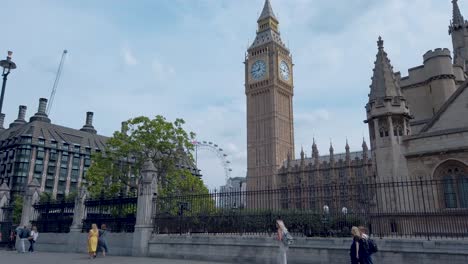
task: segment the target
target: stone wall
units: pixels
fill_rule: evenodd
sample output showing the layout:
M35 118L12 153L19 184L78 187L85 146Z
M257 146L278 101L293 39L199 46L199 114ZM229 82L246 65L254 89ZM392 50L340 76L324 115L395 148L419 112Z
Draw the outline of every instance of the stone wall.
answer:
M37 251L58 252L64 252L87 253L87 233L72 233L40 233L35 247ZM130 256L132 252L133 233L107 233L107 241L110 255Z
M257 263L262 264L277 263L278 243L271 238L263 237L242 237L204 236L167 236L160 235L153 237L149 244L149 256L155 257L189 259L207 260L231 263ZM376 239L380 251L374 255L375 263L387 264L402 263L421 264L436 260L440 263L463 264L468 263L468 241L437 241L390 239ZM300 264L329 263L349 263L349 249L351 242L350 238L341 239L315 238L297 238L294 245L288 251L288 263Z
M148 245L148 256L153 257L179 259L206 260L224 263L248 263L271 264L277 263L278 249L278 243L271 237L211 236L200 235L184 236L154 235ZM460 240L438 240L430 241L423 239L418 240L400 239L377 239L376 239L380 251L374 255L374 262L381 264L407 263L416 264L425 264L435 260L439 263L462 264L468 263L468 241ZM351 242L351 238L296 238L294 245L290 247L288 254L288 264L349 263L349 249ZM67 233L63 234L47 233L41 233L36 244L36 251L87 253L87 233ZM108 233L109 255L123 255L128 256L132 255L132 233Z

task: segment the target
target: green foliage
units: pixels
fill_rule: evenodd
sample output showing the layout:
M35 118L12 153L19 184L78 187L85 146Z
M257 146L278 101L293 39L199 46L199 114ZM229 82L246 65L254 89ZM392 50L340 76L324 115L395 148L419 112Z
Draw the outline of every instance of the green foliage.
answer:
M49 201L55 201L55 200L50 193L46 192L42 192L39 197L39 203L45 203Z
M65 202L74 202L76 197L77 197L78 194L77 191L75 191L68 193L65 197Z
M113 206L114 207L110 207L110 214L114 217L121 217L132 216L136 216L137 209L136 206L125 206L120 208Z
M13 223L20 223L21 219L23 203L23 197L21 196L17 196L16 198L15 196L13 207Z
M193 175L188 170L182 169L184 170L171 170L166 175L166 184L159 187L158 194L158 198L161 202L157 204L160 206L159 211L172 216L179 214L180 203L187 203L189 208L183 212L188 216L203 213L209 213L215 211L215 202L209 195L209 191L203 183L201 179Z
M142 116L131 119L124 123L124 131L115 131L113 136L107 142L106 148L101 152L92 155L92 164L86 173L87 187L92 197L99 197L103 189L106 195L114 195L127 187L134 191L137 187L135 178L140 174L141 167L147 159L151 159L158 171L160 178L161 193L167 195L180 188L184 191L189 189L206 190L201 180L188 176L187 172L176 168L176 162L185 159L193 163L193 158L191 152L193 148L192 142L196 134L186 132L183 128L184 120L178 118L173 122L166 121L164 117L158 115L153 119Z
M53 197L52 198L52 194L47 192L44 192L40 194L39 199L39 203L53 202L57 202L57 199ZM67 194L63 199L66 202L74 202L75 198L79 194L75 191Z

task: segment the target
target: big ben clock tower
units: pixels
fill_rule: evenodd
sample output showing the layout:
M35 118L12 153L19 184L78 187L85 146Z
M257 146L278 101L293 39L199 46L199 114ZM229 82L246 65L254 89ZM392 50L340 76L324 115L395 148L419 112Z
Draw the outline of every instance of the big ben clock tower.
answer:
M247 186L248 190L255 190L274 189L278 187L277 171L290 154L290 159L294 159L293 107L292 103L293 91L293 64L290 52L281 39L278 27L279 22L273 12L270 1L266 0L261 14L257 22L258 26L256 37L254 41L247 51L245 61L245 90L247 102Z

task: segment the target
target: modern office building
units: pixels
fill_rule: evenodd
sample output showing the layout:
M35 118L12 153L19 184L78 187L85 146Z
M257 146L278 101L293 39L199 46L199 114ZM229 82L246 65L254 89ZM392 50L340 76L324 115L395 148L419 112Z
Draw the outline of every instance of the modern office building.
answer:
M6 128L4 128L4 114L0 120L0 183L9 186L13 196L23 191L25 186L34 178L41 184L41 190L50 193L55 197L59 198L77 190L82 183L84 175L91 164L91 154L104 148L107 137L98 134L92 123L93 119L93 112L87 112L85 125L80 129L75 129L53 124L46 114L47 99L40 98L38 110L27 122L26 117L27 106L20 106L17 119Z

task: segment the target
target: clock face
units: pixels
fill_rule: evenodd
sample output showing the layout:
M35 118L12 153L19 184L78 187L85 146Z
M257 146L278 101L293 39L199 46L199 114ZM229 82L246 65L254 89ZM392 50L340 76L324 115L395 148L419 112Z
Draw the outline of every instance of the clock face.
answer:
M258 80L259 80L265 75L266 71L266 63L262 60L258 60L254 62L251 68L251 75L253 79Z
M280 74L283 80L287 81L289 80L289 76L290 72L288 64L284 61L281 61L280 65L279 69L280 67Z

